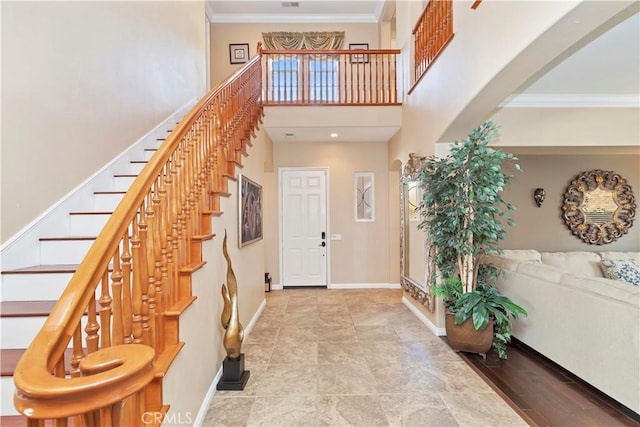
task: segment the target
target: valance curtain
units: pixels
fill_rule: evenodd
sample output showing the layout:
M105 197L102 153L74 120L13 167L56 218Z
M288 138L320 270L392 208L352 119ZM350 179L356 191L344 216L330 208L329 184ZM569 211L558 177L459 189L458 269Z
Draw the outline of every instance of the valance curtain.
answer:
M341 49L344 41L344 32L270 32L268 33L262 33L265 47L268 50L301 50L305 49L312 50L336 50Z

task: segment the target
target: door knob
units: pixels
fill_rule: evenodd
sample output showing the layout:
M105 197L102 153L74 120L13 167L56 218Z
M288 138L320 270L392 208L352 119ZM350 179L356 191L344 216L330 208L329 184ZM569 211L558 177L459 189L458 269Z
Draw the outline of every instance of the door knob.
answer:
M319 246L324 247L326 246L326 242L323 241Z

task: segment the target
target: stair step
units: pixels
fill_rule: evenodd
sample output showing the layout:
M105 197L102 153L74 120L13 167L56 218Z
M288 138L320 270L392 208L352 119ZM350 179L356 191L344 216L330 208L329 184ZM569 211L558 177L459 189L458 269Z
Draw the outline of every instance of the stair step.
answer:
M12 376L14 372L19 360L27 349L0 349L0 376ZM73 348L69 348L65 350L65 372L70 374L71 368L70 362L73 354ZM86 348L84 350L85 354L87 354Z
M4 301L0 302L0 318L17 317L32 317L47 316L50 314L51 310L57 301L35 301Z
M103 228L110 216L112 215L113 211L77 211L75 212L70 212L69 233L73 235L98 235Z
M120 202L126 193L126 191L101 191L99 192L94 192L94 209L97 211L114 211L117 206Z
M95 235L84 237L66 236L64 237L44 237L39 239L40 243L40 263L44 265L63 264L79 264L85 256L89 249L96 239Z
M27 424L27 417L20 415L10 415L5 416L0 416L0 425L3 427L25 427ZM45 427L54 426L54 420L45 420L44 425Z
M114 190L124 191L128 190L138 175L136 174L114 174L113 177L114 186Z
M72 276L77 269L78 264L62 264L58 265L38 265L12 270L5 270L1 272L2 276L2 301L27 301L32 300L34 295L43 300L57 300L69 282Z

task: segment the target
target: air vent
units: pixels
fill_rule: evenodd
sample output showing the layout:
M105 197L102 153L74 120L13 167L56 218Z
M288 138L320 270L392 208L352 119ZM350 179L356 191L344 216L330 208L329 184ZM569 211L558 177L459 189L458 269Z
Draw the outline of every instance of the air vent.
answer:
M299 7L299 2L281 2L282 6L285 7Z

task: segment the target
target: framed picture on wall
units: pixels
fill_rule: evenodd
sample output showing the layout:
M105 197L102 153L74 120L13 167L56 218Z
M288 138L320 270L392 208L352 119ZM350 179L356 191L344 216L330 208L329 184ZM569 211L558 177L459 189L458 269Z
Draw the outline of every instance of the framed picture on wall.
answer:
M230 58L230 64L239 64L248 62L249 58L249 43L243 44L229 44Z
M263 201L262 186L240 174L239 179L239 206L238 210L239 218L239 248L254 242L263 239L263 212L262 207Z
M360 53L358 54L350 54L350 63L369 63L369 54ZM367 43L349 43L349 50L369 50L369 44Z

